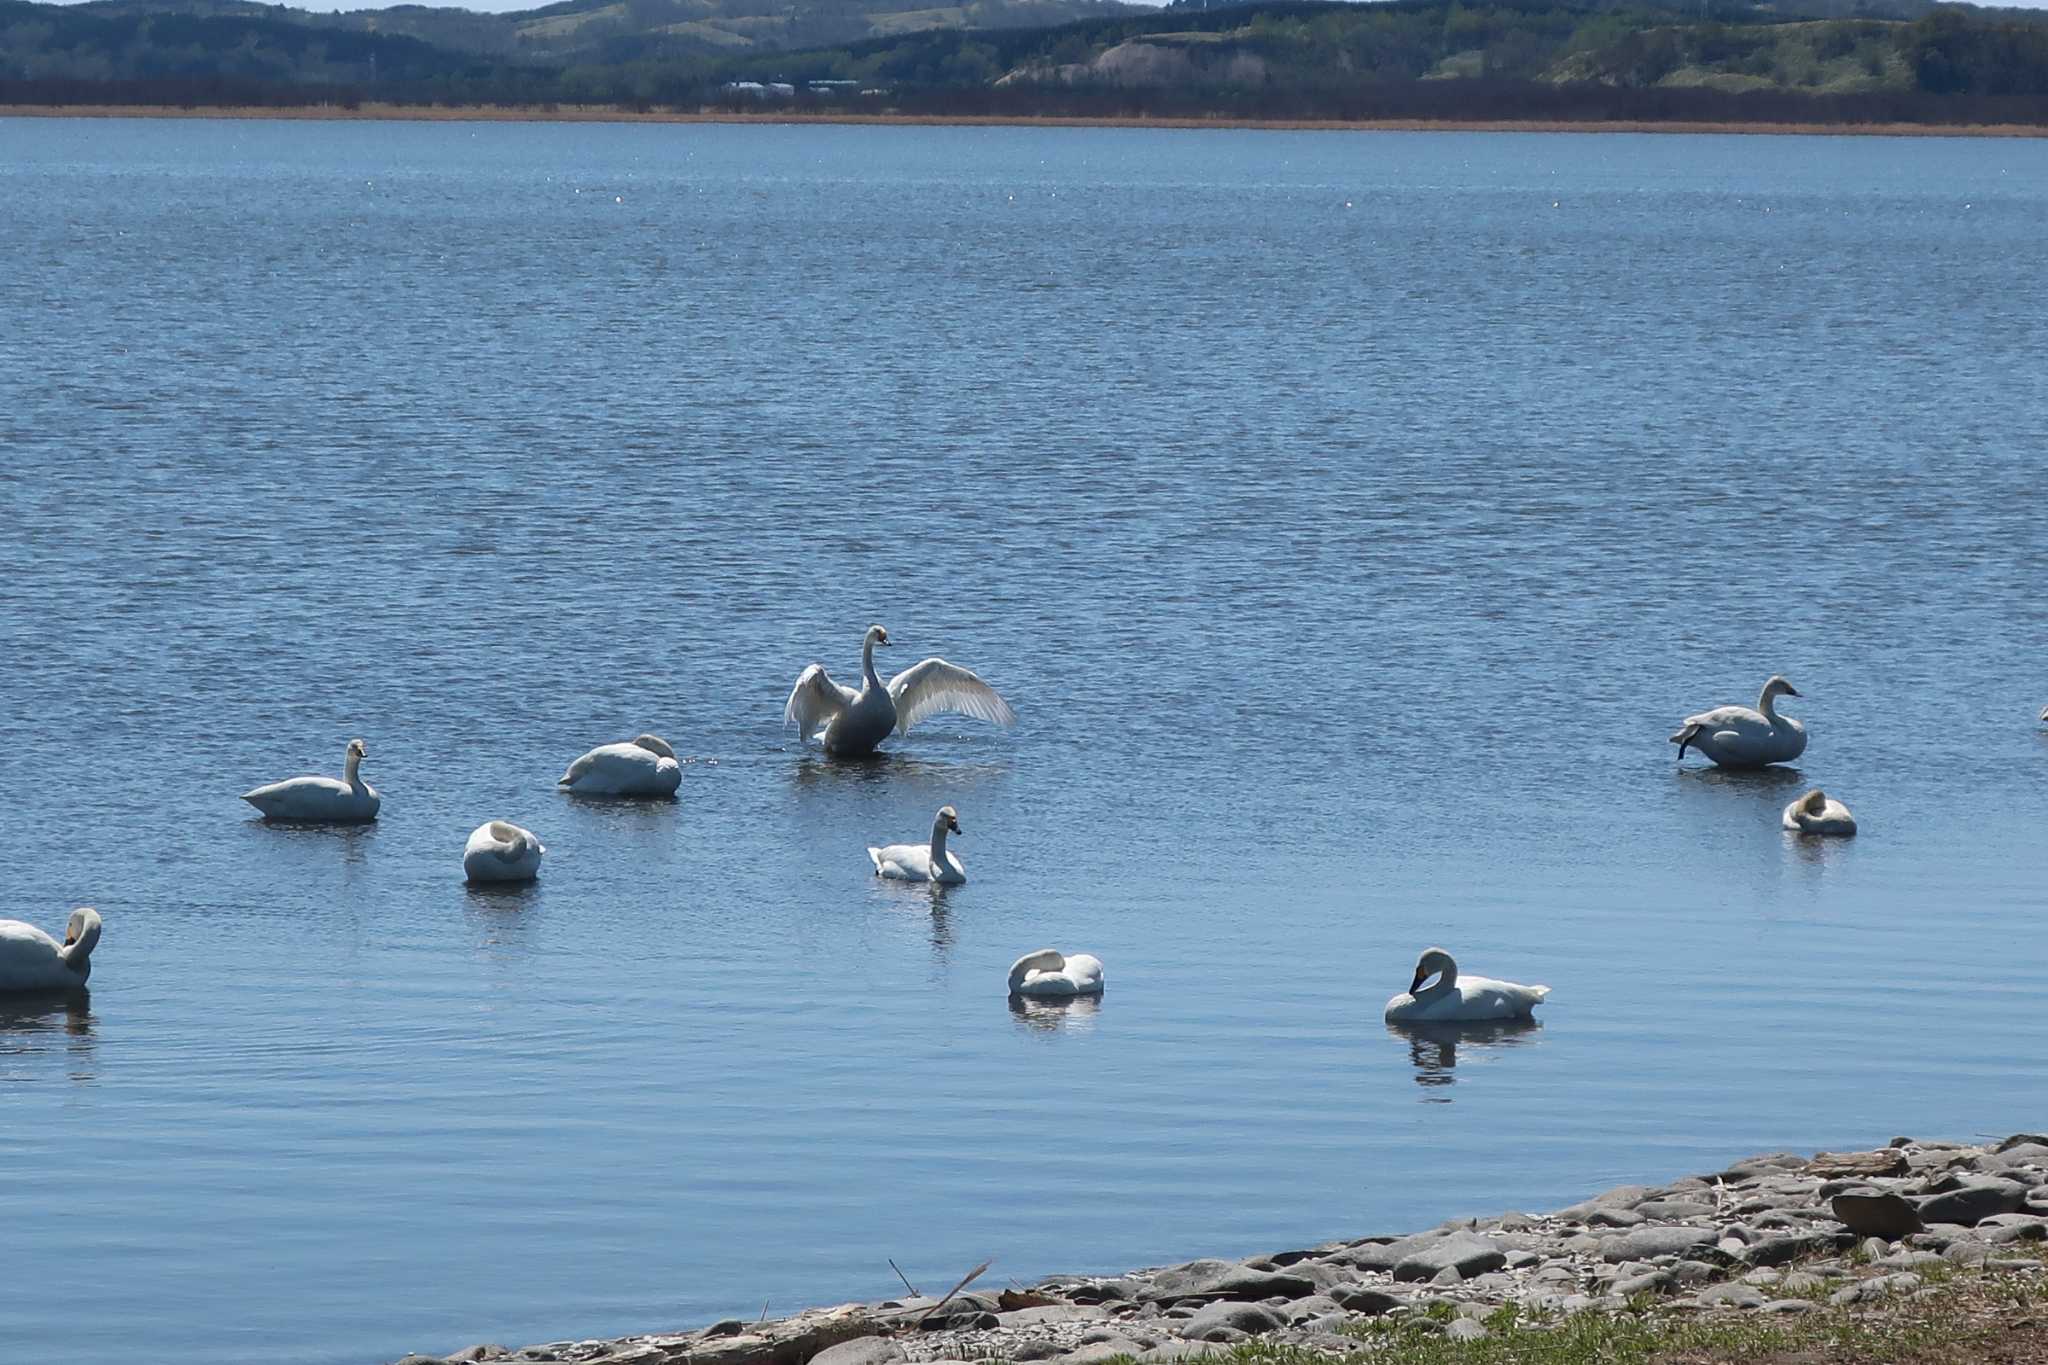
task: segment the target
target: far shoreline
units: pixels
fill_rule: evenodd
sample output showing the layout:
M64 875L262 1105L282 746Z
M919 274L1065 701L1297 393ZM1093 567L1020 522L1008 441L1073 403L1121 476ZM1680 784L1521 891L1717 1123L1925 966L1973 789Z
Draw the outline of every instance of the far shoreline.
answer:
M1239 117L1008 115L952 115L897 113L635 109L611 105L541 106L449 106L365 103L353 108L336 104L296 106L0 105L0 118L284 120L289 121L504 122L977 127L1115 128L1362 132L1627 133L1798 136L1986 138L2048 138L2048 125L1605 120L1309 119L1259 119Z

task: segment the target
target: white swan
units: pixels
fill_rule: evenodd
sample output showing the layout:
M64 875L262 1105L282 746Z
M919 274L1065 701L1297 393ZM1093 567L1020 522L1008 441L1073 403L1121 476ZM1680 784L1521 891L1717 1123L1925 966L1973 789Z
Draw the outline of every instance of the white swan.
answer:
M466 876L471 882L520 882L534 880L546 850L537 837L530 831L504 820L492 820L478 827L470 836L464 850L463 865Z
M375 820L382 798L359 777L359 765L367 753L364 741L359 738L350 741L345 752L345 776L342 780L321 776L301 776L264 785L243 794L241 798L257 808L266 820L337 822L360 822Z
M1784 828L1810 834L1828 836L1849 836L1857 833L1857 824L1847 807L1840 801L1827 797L1823 790L1816 788L1806 793L1785 808L1782 821Z
M1456 962L1446 950L1433 947L1421 953L1409 991L1390 998L1384 1016L1387 1021L1453 1021L1502 1019L1531 1016L1534 1007L1548 997L1549 986L1528 986L1476 976L1461 977ZM1436 984L1423 989L1424 980L1435 973L1442 973Z
M859 693L832 681L821 664L811 664L800 673L785 706L785 726L795 725L804 739L820 738L828 755L855 756L870 753L893 731L906 734L921 718L944 713L962 714L1006 726L1015 724L1015 713L999 694L975 673L933 656L897 674L885 686L876 673L872 654L876 645L890 646L887 629L875 624L865 632L862 656L863 684Z
M1010 994L1031 997L1053 998L1098 995L1104 990L1103 965L1098 958L1085 954L1065 955L1053 949L1042 949L1019 958L1011 967L1008 978Z
M673 748L658 736L643 733L630 742L612 743L593 748L573 761L557 783L580 795L671 796L678 790L682 774Z
M1802 696L1783 676L1773 676L1764 684L1757 707L1726 706L1687 717L1669 741L1680 745L1679 756L1682 760L1688 747L1695 748L1717 765L1738 768L1757 767L1796 759L1804 750L1807 739L1803 725L1797 720L1777 714L1774 703L1779 696Z
M877 875L889 879L959 885L967 879L959 856L946 848L947 833L961 834L955 809L948 804L937 811L929 845L900 844L866 849Z
M64 940L61 944L41 929L17 920L0 920L0 992L17 992L83 989L91 973L91 955L101 936L102 922L96 910L88 907L75 909L69 917Z

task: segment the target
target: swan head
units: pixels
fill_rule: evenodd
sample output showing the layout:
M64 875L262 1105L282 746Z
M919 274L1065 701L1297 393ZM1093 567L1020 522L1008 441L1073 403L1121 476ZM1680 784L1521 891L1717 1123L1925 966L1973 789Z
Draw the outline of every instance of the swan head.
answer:
M89 974L91 955L101 937L102 923L98 912L90 907L81 907L73 910L68 919L64 938L63 955L66 964L83 975Z
M663 739L650 733L644 733L639 735L632 741L633 745L665 758L676 759L676 754L672 747Z
M1808 816L1817 817L1823 814L1827 803L1827 799L1823 789L1815 788L1799 798L1795 805L1799 812Z
M1417 993L1429 977L1441 973L1444 987L1454 983L1457 975L1457 967L1455 961L1447 951L1439 947L1430 947L1419 956L1409 991L1411 995Z
M1780 696L1801 697L1801 693L1782 675L1774 675L1764 684L1763 695L1767 701Z
M1065 955L1056 950L1048 948L1029 953L1018 959L1011 967L1008 978L1009 990L1015 993L1032 973L1037 971L1058 972L1064 970L1066 963Z
M870 646L877 645L887 647L891 645L887 630L881 624L874 624L869 627L865 634L864 643Z
M939 808L934 825L952 834L961 834L961 829L957 817L957 813L951 805Z
M359 762L367 757L367 749L364 741L360 738L354 738L349 741L345 751L345 758Z

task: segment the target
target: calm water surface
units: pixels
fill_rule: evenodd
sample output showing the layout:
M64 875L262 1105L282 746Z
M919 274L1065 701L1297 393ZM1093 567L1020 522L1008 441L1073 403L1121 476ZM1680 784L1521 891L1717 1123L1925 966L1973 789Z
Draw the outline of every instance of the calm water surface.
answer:
M414 1349L675 1327L896 1289L886 1258L933 1285L992 1255L992 1282L1268 1249L1574 1199L1607 1183L1702 1170L1749 1151L2039 1127L2048 1031L2048 764L2043 447L2048 144L2030 141L0 121L0 801L8 914L56 928L78 902L106 915L89 1007L0 1013L0 1340L37 1362L371 1362ZM785 690L811 659L851 678L867 623L889 625L896 668L934 652L981 669L1022 713L1015 732L941 721L874 765L822 763L779 731ZM1554 986L1536 1031L1455 1041L1390 1034L1379 1010L1435 941L1475 970ZM1773 670L1798 683L1813 741L1796 774L1737 781L1675 765L1664 737L1686 711L1753 696ZM385 815L364 830L266 829L235 796L261 780L331 770L360 733ZM651 727L691 759L675 805L591 806L551 788L567 758ZM1110 982L1101 1007L1014 1014L1001 988L1011 958L1046 943L1099 953ZM971 883L943 895L876 883L863 845L920 836L943 801L959 806ZM552 849L538 888L479 895L460 880L462 839L489 816L532 825ZM1783 837L1777 810L1811 782L1847 798L1865 834L1824 848Z

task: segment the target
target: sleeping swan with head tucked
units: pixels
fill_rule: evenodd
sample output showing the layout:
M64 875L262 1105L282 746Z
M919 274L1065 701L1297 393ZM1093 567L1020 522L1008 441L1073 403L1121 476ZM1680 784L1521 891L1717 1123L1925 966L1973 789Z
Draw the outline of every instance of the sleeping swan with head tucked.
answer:
M1531 1016L1534 1007L1548 997L1549 986L1528 986L1476 976L1461 976L1454 958L1444 949L1433 947L1420 954L1409 992L1394 996L1387 1004L1384 1018L1391 1022L1491 1020ZM1436 983L1425 988L1423 983L1431 976L1441 974Z
M0 993L84 989L91 972L91 956L101 936L102 922L96 910L83 906L70 914L62 944L42 930L19 920L0 920Z
M530 830L502 820L492 820L478 827L466 842L463 860L465 875L470 882L522 882L535 880L546 849Z
M1785 807L1782 823L1785 829L1807 834L1827 836L1851 836L1857 833L1857 823L1844 803L1827 796L1823 790L1816 787Z
M1045 949L1024 955L1013 964L1008 977L1008 988L1012 995L1039 998L1063 998L1098 995L1103 992L1103 966L1099 959L1087 954L1065 955L1054 949Z
M631 741L598 746L575 759L557 783L579 795L621 796L667 796L675 794L680 785L680 767L673 748L659 737L645 732Z
M795 726L803 739L818 739L829 756L868 755L893 732L905 735L918 721L936 714L960 714L1007 726L1015 724L1015 713L994 688L973 672L933 656L881 683L875 669L873 654L876 645L891 646L887 630L875 624L865 632L862 656L863 684L858 692L832 681L821 664L814 663L802 671L785 705L785 726Z

